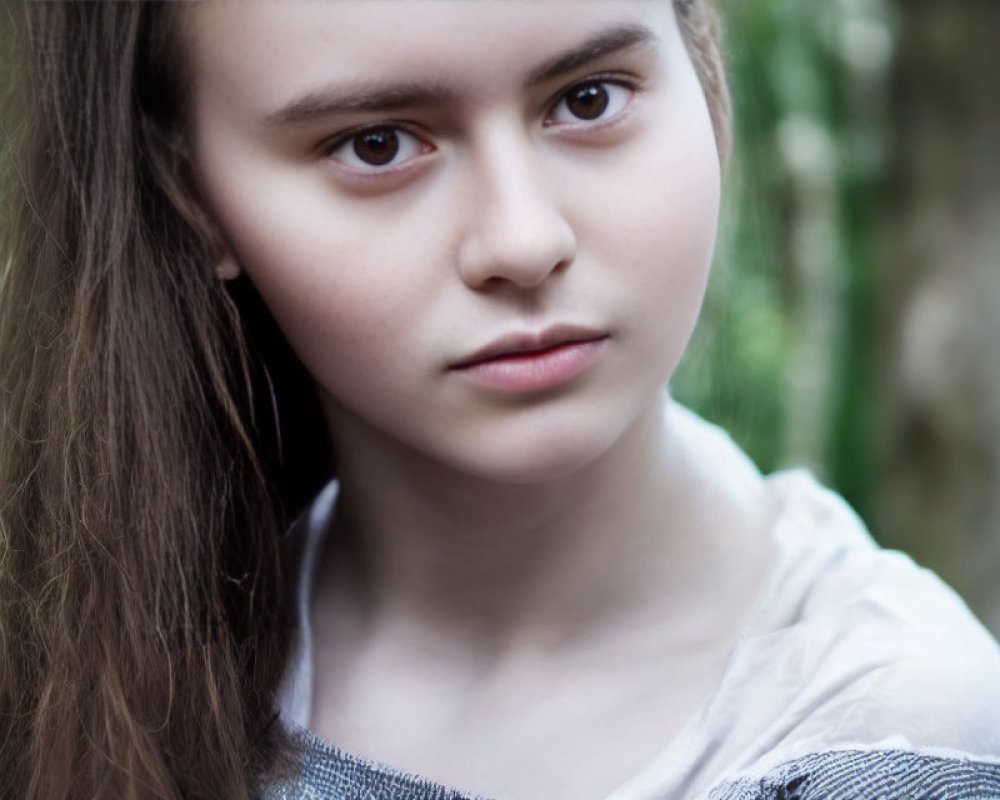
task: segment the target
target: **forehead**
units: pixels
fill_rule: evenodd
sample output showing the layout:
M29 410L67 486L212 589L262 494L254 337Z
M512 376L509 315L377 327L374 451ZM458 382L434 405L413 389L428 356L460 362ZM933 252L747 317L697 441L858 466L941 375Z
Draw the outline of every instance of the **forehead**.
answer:
M632 29L649 31L648 43L655 47L669 40L675 48L679 41L671 3L661 0L335 0L221 0L185 5L181 18L181 38L196 82L208 80L219 95L236 97L265 107L330 83L349 85L385 81L428 81L446 85L458 95L478 96L520 85L559 55L608 31Z

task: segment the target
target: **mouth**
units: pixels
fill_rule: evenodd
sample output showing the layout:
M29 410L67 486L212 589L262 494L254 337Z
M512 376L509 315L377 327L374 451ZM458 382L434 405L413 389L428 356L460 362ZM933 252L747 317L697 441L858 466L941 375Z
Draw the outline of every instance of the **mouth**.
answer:
M559 325L534 333L517 333L505 335L450 366L449 371L462 374L475 383L488 389L518 393L549 389L572 380L584 372L594 363L609 335L605 332L579 326Z
M453 370L461 370L492 361L536 356L569 345L607 339L607 333L580 326L557 325L536 333L512 333L498 338L450 367Z

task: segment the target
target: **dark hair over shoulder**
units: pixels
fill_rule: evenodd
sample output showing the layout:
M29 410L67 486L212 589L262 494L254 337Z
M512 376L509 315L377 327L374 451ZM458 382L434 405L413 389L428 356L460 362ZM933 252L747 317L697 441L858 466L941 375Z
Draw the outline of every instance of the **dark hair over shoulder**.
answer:
M267 339L266 320L252 331L244 316L212 268L210 247L176 197L184 188L183 166L171 150L172 90L166 75L169 3L28 3L16 11L18 47L16 121L5 119L9 172L0 257L0 762L4 796L23 798L243 798L252 793L253 779L274 762L281 736L274 719L274 695L286 657L290 627L282 575L282 533L294 509L282 491L281 454L263 365L246 338Z

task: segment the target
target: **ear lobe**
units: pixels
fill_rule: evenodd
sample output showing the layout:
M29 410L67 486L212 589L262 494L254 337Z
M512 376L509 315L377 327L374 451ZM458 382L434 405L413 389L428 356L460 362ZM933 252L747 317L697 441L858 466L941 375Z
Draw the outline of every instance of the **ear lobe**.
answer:
M241 268L219 225L206 208L204 203L197 195L192 181L186 180L174 184L170 193L175 207L201 240L208 251L212 262L215 266L215 274L221 280L228 281L238 277L241 272Z
M221 281L230 281L240 276L241 270L235 258L231 252L227 250L218 258L215 269L216 275Z
M200 202L191 196L191 193L185 192L180 202L175 201L175 205L188 222L197 233L208 248L215 265L215 274L220 280L229 281L239 276L242 271L236 257L214 219L210 217Z

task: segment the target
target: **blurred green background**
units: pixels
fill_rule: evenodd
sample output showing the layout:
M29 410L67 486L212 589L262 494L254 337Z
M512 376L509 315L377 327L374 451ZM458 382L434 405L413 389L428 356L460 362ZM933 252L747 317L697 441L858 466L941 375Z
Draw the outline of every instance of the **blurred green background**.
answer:
M700 326L672 386L674 395L729 430L765 471L804 465L848 498L883 544L905 550L953 584L994 632L1000 633L1000 271L1000 51L1000 2L988 0L724 0L730 85L735 101L736 139L713 278Z

